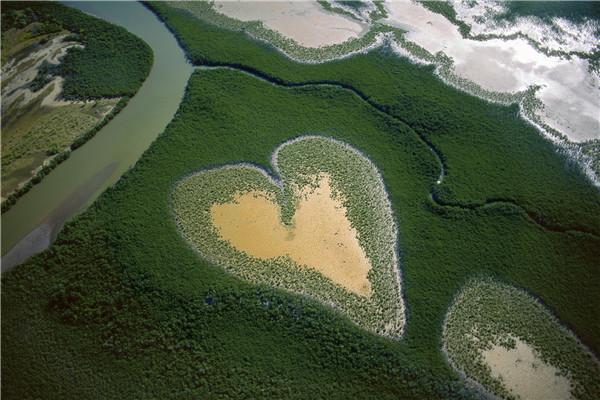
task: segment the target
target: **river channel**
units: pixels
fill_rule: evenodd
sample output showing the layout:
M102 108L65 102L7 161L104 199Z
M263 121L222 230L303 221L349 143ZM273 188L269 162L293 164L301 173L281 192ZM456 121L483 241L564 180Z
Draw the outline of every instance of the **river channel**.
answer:
M124 172L133 166L143 153L171 120L183 97L187 81L193 70L174 37L162 22L144 6L136 2L69 2L65 4L125 28L145 41L153 49L154 61L150 74L138 92L121 112L88 142L72 153L70 158L60 165L24 196L9 211L2 215L2 271L9 269L50 245L66 221L84 210L108 187L116 182Z

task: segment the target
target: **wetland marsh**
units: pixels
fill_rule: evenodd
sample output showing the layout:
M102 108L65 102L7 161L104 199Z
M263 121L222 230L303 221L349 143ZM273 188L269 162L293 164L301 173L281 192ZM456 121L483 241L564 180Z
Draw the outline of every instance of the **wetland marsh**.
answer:
M125 109L84 146L73 152L70 157L47 176L7 212L2 215L2 253L3 257L26 236L42 243L51 243L64 223L86 207L105 189L116 182L121 175L131 167L156 136L163 130L175 112L182 97L191 68L173 37L154 15L140 4L131 2L125 3L72 2L72 6L113 23L123 26L143 39L152 49L154 56L152 69L137 95L132 98ZM24 252L22 244L19 251L2 263L2 271L28 258L34 251ZM94 177L110 165L116 165L111 173L100 181ZM37 228L51 225L50 230ZM64 207L67 203L70 209L65 212ZM30 249L40 250L40 246L34 246ZM83 190L78 189L86 187L85 193L82 197Z
M148 102L162 97L147 88L183 87L192 69L188 64L174 71L157 57L148 81L112 125L131 108L133 120L105 136L144 155L85 211L71 220L59 234L57 227L131 165L133 156L102 156L84 151L99 135L71 156L89 157L95 169L82 184L75 181L73 196L49 201L58 217L40 226L40 243L57 233L55 244L2 276L2 396L6 398L130 398L449 399L474 400L491 394L506 398L554 395L578 399L598 399L600 324L596 310L600 300L600 196L583 169L520 117L518 105L494 104L452 88L436 74L436 67L416 63L385 46L347 55L359 47L314 48L293 54L346 55L330 62L299 63L281 52L281 36L253 37L253 23L197 18L206 6L154 2L146 4L174 34L195 67L176 113L170 95L165 101L174 118L144 153L152 135L131 135L132 144L118 135L128 129L137 132L157 117ZM143 30L148 11L138 4L86 3L82 7ZM351 44L374 39L368 31ZM110 150L108 141L88 151Z

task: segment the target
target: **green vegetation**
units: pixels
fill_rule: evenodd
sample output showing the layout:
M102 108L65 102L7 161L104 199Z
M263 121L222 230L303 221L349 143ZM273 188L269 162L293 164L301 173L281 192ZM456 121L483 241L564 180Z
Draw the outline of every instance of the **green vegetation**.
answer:
M384 1L382 0L374 0L373 3L375 6L375 10L372 11L369 16L370 17L372 21L377 21L375 20L386 18L388 15L384 5Z
M344 56L364 49L375 43L379 34L395 30L381 25L373 28L359 38L353 38L343 43L315 48L305 47L273 30L266 28L260 21L252 21L246 22L234 19L215 11L212 3L199 1L197 2L183 2L171 3L169 7L173 7L173 11L179 10L180 14L193 21L202 21L206 24L210 23L216 32L222 32L226 30L230 34L237 32L243 32L261 42L264 47L270 48L274 46L278 48L290 58L307 62L320 62ZM146 2L146 5L152 9L155 5ZM325 7L324 2L331 7L330 3L325 1L320 4ZM164 13L159 17L165 17ZM338 6L336 9L341 10Z
M21 115L17 121L4 126L3 139L2 170L3 179L2 188L2 193L11 193L19 184L32 178L30 171L42 163L38 159L43 161L48 157L54 156L64 151L70 151L73 143L78 140L83 140L80 135L95 128L98 123L119 103L119 99L104 99L94 102L79 104L71 104L59 107L41 107L37 104Z
M356 20L360 20L356 15L350 12L343 8L339 7L333 6L331 2L327 0L316 0L325 10L343 15ZM341 4L348 3L350 4L344 4L347 6L354 9L359 9L362 4L360 1L349 1L347 2L341 2Z
M147 3L175 33L193 63L200 65L227 65L241 68L276 82L292 85L307 82L335 83L353 89L379 108L402 120L440 152L446 168L443 183L435 189L437 198L449 204L461 204L473 207L495 200L506 200L520 205L533 217L549 225L566 229L581 229L600 234L600 202L597 189L592 186L576 164L565 154L557 155L556 147L531 126L520 118L517 105L503 106L485 102L449 87L432 73L433 67L415 65L384 50L356 55L350 58L321 64L300 64L292 61L265 43L206 22L178 9L174 9L163 3Z
M594 139L596 140L591 140L581 144L580 147L582 152L590 158L591 162L590 168L600 177L600 139Z
M72 100L84 100L111 97L134 96L150 70L152 62L152 52L148 45L125 29L90 16L82 12L55 2L4 2L2 10L2 32L20 28L35 23L41 23L46 29L36 30L37 34L44 34L50 31L67 31L72 33L70 40L74 40L82 44L84 48L71 48L54 73L65 78L62 98ZM53 29L48 28L49 24Z
M10 390L14 397L46 393L48 388L25 362L36 357L37 342L51 349L66 347L72 351L43 353L56 368L45 370L46 380L59 381L69 362L88 365L90 352L131 371L145 371L132 377L126 388L104 368L100 376L114 385L105 398L137 390L137 397L174 397L399 398L459 398L464 392L440 351L443 317L455 293L472 273L483 272L523 283L543 297L588 345L597 344L598 321L594 319L599 279L593 273L598 255L598 240L588 235L547 232L511 206L491 206L471 211L439 207L429 201L429 188L437 178L437 165L429 150L409 127L380 112L348 91L331 86L292 88L276 86L240 72L224 69L198 71L192 78L177 117L137 164L112 190L107 191L91 209L64 229L52 249L3 276L2 309L5 326L23 316L40 328L24 336L17 329L3 330L3 394ZM399 226L403 276L409 312L405 335L400 342L383 339L356 328L348 319L306 298L238 280L200 258L177 232L169 200L176 181L192 171L244 160L269 167L271 150L285 140L313 131L336 137L367 153L383 176ZM99 378L92 371L76 382L79 388L93 387Z
M459 30L463 37L469 37L471 28L463 21L458 19L455 11L451 4L445 1L437 1L419 0L420 4L431 11L442 15L451 22L459 28Z
M96 101L91 104L74 104L48 110L42 108L30 110L33 115L34 119L23 121L23 124L16 124L3 131L6 136L10 136L3 147L2 162L2 171L12 172L12 179L3 176L2 191L7 190L8 194L2 202L2 213L7 211L25 194L55 168L69 157L71 152L82 146L90 139L122 110L129 100L128 96L120 99L108 99ZM31 168L36 165L41 165L32 172ZM109 112L105 114L107 106L111 108ZM30 113L26 113L21 116L27 117ZM11 189L16 185L17 189Z
M4 2L2 9L2 67L9 65L7 72L3 72L2 146L2 212L6 211L56 166L69 157L70 153L88 140L120 111L137 91L148 74L152 64L152 52L148 45L124 29L55 2ZM34 92L27 101L21 101L26 97L24 92L10 104L5 103L10 81L33 71L34 76L25 88ZM62 89L59 95L61 99L87 101L68 104L54 102L53 88L62 83ZM67 54L59 60L49 61L66 48ZM52 97L50 104L46 104L45 97ZM20 85L13 90L25 90Z
M508 2L504 5L507 7L507 13L501 16L503 18L514 18L520 16L534 16L544 18L562 17L577 22L582 22L588 19L595 19L600 21L600 7L597 3L588 1L564 1L560 2L552 1L519 1L517 2Z
M408 128L379 112L349 92L332 87L285 89L239 72L227 70L204 70L194 73L177 117L132 170L76 221L68 224L51 250L3 275L2 314L5 325L24 317L38 328L23 336L19 330L3 330L3 394L6 398L42 396L47 399L60 392L49 390L46 382L62 382L62 390L72 382L61 378L70 363L87 366L72 392L84 394L102 378L114 385L104 398L123 398L119 393L136 393L135 398L209 397L332 398L461 398L464 390L436 347L443 311L437 328L420 343L387 340L358 328L341 314L306 297L239 280L199 257L178 233L169 199L177 180L192 171L243 160L269 167L271 152L279 143L310 131L338 137L373 157L386 182L393 183L390 202L408 206L397 220L414 219L410 214L433 215L422 207L427 203L427 184L435 180L437 171L430 152ZM70 352L42 352L49 363L57 366L37 376L38 368L27 367L40 343L47 349L70 347ZM131 377L125 388L118 365L125 368L124 376ZM89 359L96 353L102 354L96 366ZM116 367L103 368L110 360Z
M571 380L571 393L575 399L596 399L600 393L600 383L597 378L600 374L600 365L588 350L583 348L574 336L560 325L542 304L526 293L513 287L488 280L472 280L462 289L448 313L444 328L444 344L452 363L492 392L503 397L512 397L500 381L492 376L490 368L485 365L481 353L493 345L501 345L507 348L514 348L514 338L518 338L532 346L544 362L558 367L561 372Z
M432 74L432 68L418 66L380 50L327 64L296 64L265 43L207 23L161 3L151 3L198 65L230 65L239 69L201 69L192 76L185 97L174 120L129 173L103 195L90 209L65 227L52 248L2 276L2 396L8 399L39 398L132 398L447 399L474 398L441 352L444 316L459 289L474 276L484 275L533 291L593 352L600 352L600 322L596 315L600 292L597 263L600 258L600 205L598 194L578 168L518 117L516 106L495 106L446 86ZM286 140L310 133L334 137L365 153L382 174L397 224L407 318L404 335L400 341L383 338L356 327L347 317L313 300L264 285L244 282L197 255L178 231L170 202L174 187L186 173L244 161L269 169L272 149ZM434 147L447 169L442 184L436 186L441 166L429 147Z
M364 8L368 7L368 4L366 2L358 0L349 0L345 1L343 0L339 0L341 1L337 1L337 3L348 7L356 10L360 10Z
M9 58L16 57L21 57L39 43L46 41L53 35L62 31L62 26L53 19L42 17L29 7L25 8L13 8L14 3L6 2L1 17L1 25L2 37L1 41L2 57L2 66Z
M368 160L353 149L341 143L320 137L305 137L280 146L272 156L278 163L273 166L283 181L283 189L276 185L263 171L251 166L230 166L200 172L184 179L176 186L173 195L173 208L182 234L208 259L225 267L228 271L253 283L261 283L308 295L340 310L361 327L384 336L399 339L405 322L403 300L400 292L397 259L395 252L397 232L383 183L375 167ZM334 191L343 197L349 220L358 233L359 241L372 265L368 280L372 283L372 295L368 298L350 292L312 269L300 268L289 259L258 260L242 252L220 239L210 217L210 207L216 203L225 203L233 200L236 194L258 189L271 194L282 208L282 219L289 224L295 211L296 195L292 188L312 186L316 183L312 179L322 172L331 176Z

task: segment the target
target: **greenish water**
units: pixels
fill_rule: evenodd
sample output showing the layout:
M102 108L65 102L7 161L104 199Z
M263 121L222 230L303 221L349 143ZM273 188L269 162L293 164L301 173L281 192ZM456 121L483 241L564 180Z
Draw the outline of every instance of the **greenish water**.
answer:
M73 153L69 159L60 165L2 216L2 271L23 261L29 256L42 250L49 245L65 222L84 209L136 162L149 145L164 129L175 113L183 96L192 68L172 34L148 9L136 2L70 2L66 4L115 24L123 26L149 44L154 54L154 62L151 72L141 88L124 109L91 140Z

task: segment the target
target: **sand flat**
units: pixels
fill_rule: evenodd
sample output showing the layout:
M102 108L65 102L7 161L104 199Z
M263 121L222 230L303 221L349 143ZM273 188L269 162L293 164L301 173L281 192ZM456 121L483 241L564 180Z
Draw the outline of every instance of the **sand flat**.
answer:
M558 375L559 370L553 366L543 362L528 344L516 338L516 347L509 350L501 346L496 345L482 353L484 362L490 367L493 377L501 379L504 383L505 388L513 394L527 400L562 400L571 399L571 386L568 378Z
M313 48L342 43L352 38L360 37L368 29L367 25L339 14L326 11L315 1L260 1L256 2L240 1L215 1L215 10L230 17L243 21L262 21L265 27L274 30L304 46Z
M238 195L232 203L214 204L210 207L212 220L222 239L226 240L236 248L256 258L269 259L281 256L287 256L300 266L312 268L353 293L367 297L371 295L371 284L367 277L371 265L357 238L357 233L346 216L346 209L340 200L333 198L329 175L320 174L317 188L303 188L297 193L299 201L291 226L286 226L281 222L280 208L266 192L254 191Z

